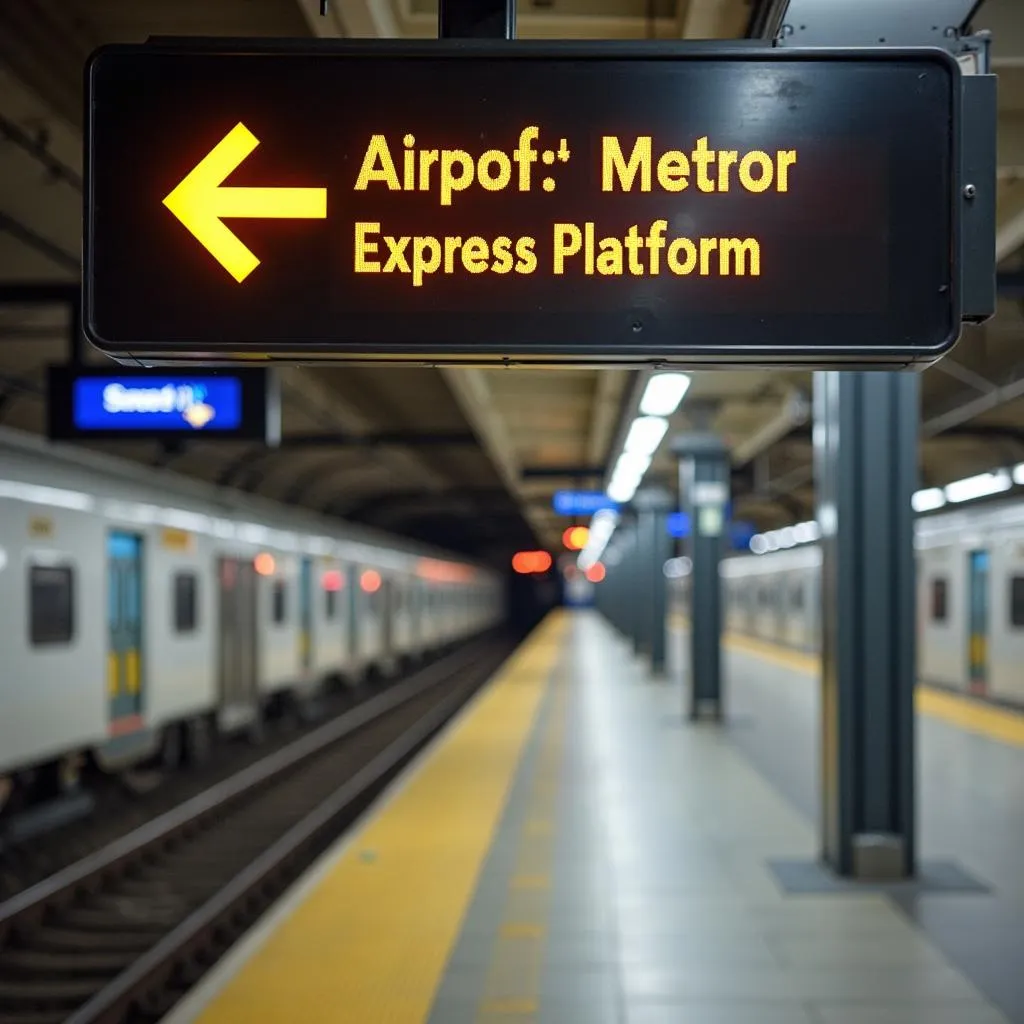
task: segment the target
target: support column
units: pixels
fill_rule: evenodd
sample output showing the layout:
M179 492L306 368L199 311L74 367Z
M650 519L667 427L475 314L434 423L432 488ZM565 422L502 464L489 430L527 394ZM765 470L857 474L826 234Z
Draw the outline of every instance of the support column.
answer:
M672 507L671 495L659 488L649 488L638 492L634 497L633 504L638 513L638 531L644 542L639 566L642 573L638 602L647 625L644 652L648 656L652 675L664 675L666 662L667 598L667 582L664 572L664 564L670 556L670 539L667 532L667 516Z
M722 707L720 651L722 622L719 565L726 542L726 507L729 497L730 475L729 452L721 439L712 434L685 434L673 439L672 451L679 459L680 502L690 521L690 530L685 547L692 564L690 579L691 607L689 636L690 694L689 718L696 719L707 716L716 719L722 718Z
M913 373L831 371L814 374L814 449L817 513L822 536L822 677L821 682L822 856L840 876L892 880L915 873L914 775L915 585L912 497L916 484L920 376Z
M620 526L627 531L629 540L625 556L628 567L627 585L625 594L628 631L636 656L643 654L645 647L645 619L641 596L643 588L643 549L642 538L637 517L631 514Z

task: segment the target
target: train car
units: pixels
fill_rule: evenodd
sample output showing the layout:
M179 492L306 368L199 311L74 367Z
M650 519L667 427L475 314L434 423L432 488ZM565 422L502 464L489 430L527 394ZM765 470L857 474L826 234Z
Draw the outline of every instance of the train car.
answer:
M923 682L967 692L1001 702L1024 706L1024 539L1024 503L1018 499L920 516L915 523L917 582L918 675ZM728 630L804 650L820 648L820 549L816 543L763 554L737 556L724 560L721 567Z
M282 702L304 701L328 682L350 681L388 672L498 623L504 616L502 579L488 570L424 546L85 450L63 451L18 431L0 430L0 662L0 801L28 789L63 790L76 785L85 762L112 773L158 755L169 768L184 758L200 759L217 736L248 729L257 731L264 714Z
M916 525L917 569L917 604L920 676L923 680L1024 706L1024 501L1011 501L919 518Z
M726 629L803 650L815 650L820 627L818 591L821 555L817 546L807 546L760 556L743 556L726 559L721 566L722 585L727 606Z

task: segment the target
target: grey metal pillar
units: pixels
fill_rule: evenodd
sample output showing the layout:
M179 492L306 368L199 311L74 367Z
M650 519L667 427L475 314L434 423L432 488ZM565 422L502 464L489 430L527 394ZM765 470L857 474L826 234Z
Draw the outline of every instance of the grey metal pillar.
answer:
M822 678L821 682L822 852L825 861L841 876L890 879L913 875L915 868L914 775L915 573L911 498L916 485L920 377L916 373L816 372L814 383L814 452L818 519L822 535Z
M719 565L726 543L726 522L725 511L729 496L730 476L729 452L721 439L712 434L684 434L673 439L672 451L679 459L680 489L681 504L690 517L690 530L685 549L692 562L690 581L691 603L690 626L690 719L705 717L722 718L722 706L720 654L722 625Z
M634 495L633 504L638 514L638 530L644 541L640 565L643 576L643 589L639 599L646 623L644 651L648 657L652 675L664 675L666 662L667 600L667 582L664 572L664 565L671 553L670 539L667 532L667 516L672 507L672 498L661 488L647 488Z
M645 577L644 568L644 539L638 517L634 515L624 524L629 532L630 541L626 556L629 563L629 583L627 597L627 610L634 653L639 656L645 654L647 643L647 625L643 599Z

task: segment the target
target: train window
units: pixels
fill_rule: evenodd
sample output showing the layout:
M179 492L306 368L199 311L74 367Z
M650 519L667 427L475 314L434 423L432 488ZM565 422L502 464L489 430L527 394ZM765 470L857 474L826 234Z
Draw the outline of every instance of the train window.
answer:
M797 584L792 588L790 597L791 601L791 605L794 610L803 610L804 598L803 589L800 584Z
M286 583L282 580L275 580L273 586L272 609L272 617L273 623L278 624L284 623L286 616Z
M177 633L193 632L197 626L198 578L193 572L181 572L176 574L173 579L173 589L174 628Z
M33 646L69 644L74 633L74 604L73 599L74 571L71 567L51 566L29 566L29 613L30 641Z
M932 580L932 587L931 616L933 621L940 622L946 621L948 613L947 602L947 581L943 578L937 578Z
M325 590L325 618L332 621L336 616L337 600L337 591L333 589Z
M1010 581L1011 588L1010 597L1010 621L1012 626L1024 628L1024 576L1013 576Z

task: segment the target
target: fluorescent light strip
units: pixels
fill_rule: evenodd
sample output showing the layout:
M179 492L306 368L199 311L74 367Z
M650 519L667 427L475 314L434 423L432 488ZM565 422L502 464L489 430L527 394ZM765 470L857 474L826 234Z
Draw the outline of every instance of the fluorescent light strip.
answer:
M936 487L919 490L912 495L912 506L915 511L920 512L931 511L943 507L946 503L946 496L942 488Z
M943 490L948 501L956 503L975 499L1008 490L1012 485L1010 474L1003 469L989 473L981 474L950 483Z
M925 488L913 493L911 503L914 511L920 513L936 510L945 506L947 502L958 503L1005 492L1015 484L1024 485L1024 462L1014 466L1012 470L1001 469L952 482L944 487ZM821 528L815 520L776 530L754 535L749 542L749 549L756 555L815 541L820 538Z
M652 376L648 382L639 406L640 413L645 416L670 416L677 410L691 383L690 375L683 373L662 373Z
M653 416L643 416L635 419L630 428L624 444L624 454L631 454L635 453L651 457L660 445L668 428L668 420L661 417Z
M763 554L769 551L792 548L799 545L813 542L819 539L821 535L821 529L817 521L812 520L760 534L753 535L748 545L753 554Z

